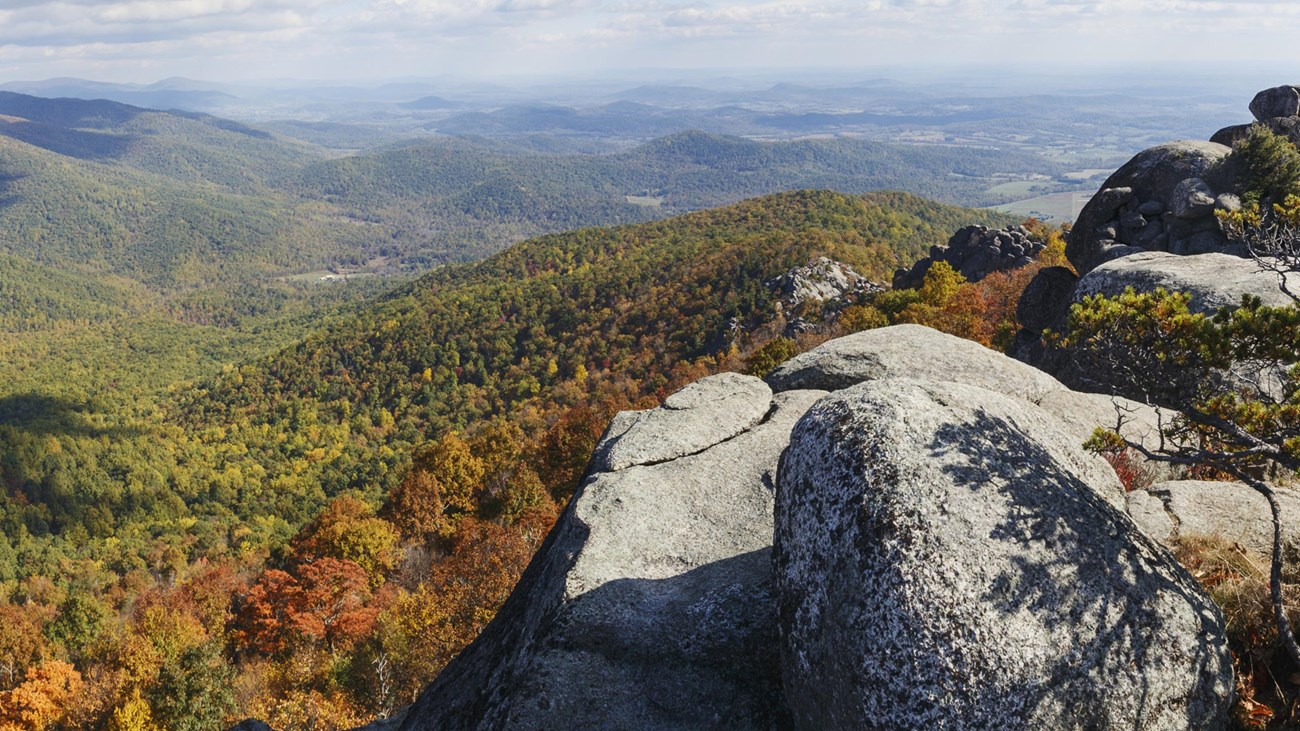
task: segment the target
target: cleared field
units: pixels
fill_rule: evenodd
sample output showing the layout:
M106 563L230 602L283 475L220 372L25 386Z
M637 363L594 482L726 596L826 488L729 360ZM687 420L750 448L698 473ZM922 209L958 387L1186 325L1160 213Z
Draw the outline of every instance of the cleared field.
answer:
M629 204L646 207L657 208L662 206L664 199L663 197L647 196L640 196L628 195L624 197Z
M1025 181L1012 181L999 184L988 189L988 194L1001 195L1013 195L1028 196L1033 194L1037 191L1041 191L1042 181Z
M1071 191L1039 196L1015 202L991 207L994 210L1024 217L1034 217L1044 221L1059 222L1073 221L1094 191Z
M1114 170L1107 168L1094 168L1069 172L1064 174L1064 178L1071 180L1087 180L1096 177L1108 175Z

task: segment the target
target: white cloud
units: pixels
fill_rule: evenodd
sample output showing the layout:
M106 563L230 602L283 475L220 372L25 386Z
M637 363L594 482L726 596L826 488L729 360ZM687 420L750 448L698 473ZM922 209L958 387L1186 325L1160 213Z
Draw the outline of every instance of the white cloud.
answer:
M1100 60L1196 60L1211 47L1215 58L1288 62L1300 30L1300 4L1290 0L713 0L53 0L0 0L0 77L76 74L82 66L110 76L135 74L171 62L177 74L210 69L219 57L224 74L250 76L268 73L404 75L430 69L468 73L516 68L525 71L565 70L603 65L651 66L957 64L981 61L1085 63Z

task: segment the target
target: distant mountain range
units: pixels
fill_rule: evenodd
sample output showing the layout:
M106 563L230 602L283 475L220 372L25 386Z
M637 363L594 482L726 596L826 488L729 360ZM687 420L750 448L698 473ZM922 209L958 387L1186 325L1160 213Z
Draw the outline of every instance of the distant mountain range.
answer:
M438 137L345 157L266 129L201 113L152 110L107 100L53 99L0 91L0 224L6 231L0 250L35 263L124 276L164 291L180 291L384 259L390 267L411 269L483 257L527 236L581 227L645 221L795 188L825 188L851 193L893 188L965 205L1001 202L986 193L996 175L1037 173L1058 168L1036 156L992 150L891 145L851 139L762 142L695 131L672 134L615 154L585 154L542 142L566 139L561 136L509 139ZM622 101L611 112L632 120L641 108Z

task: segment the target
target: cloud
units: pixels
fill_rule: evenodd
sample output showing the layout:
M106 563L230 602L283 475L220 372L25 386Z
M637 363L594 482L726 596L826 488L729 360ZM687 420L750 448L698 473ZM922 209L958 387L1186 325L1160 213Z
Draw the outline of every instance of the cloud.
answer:
M173 63L177 74L218 66L225 75L362 73L393 76L425 71L568 70L604 65L842 65L966 63L981 60L1075 63L1109 59L1191 60L1209 46L1222 58L1287 61L1300 23L1300 4L1289 0L676 0L53 0L0 0L0 76L77 75L81 67L127 75Z

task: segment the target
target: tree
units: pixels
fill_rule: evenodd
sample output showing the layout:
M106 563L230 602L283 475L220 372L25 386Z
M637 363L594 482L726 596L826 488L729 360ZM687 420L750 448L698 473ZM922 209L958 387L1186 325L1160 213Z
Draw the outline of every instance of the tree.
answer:
M274 655L288 650L295 638L295 625L291 618L301 590L296 579L285 571L274 569L268 569L238 602L231 628L231 637L237 646L263 655Z
M117 707L112 712L107 727L107 731L160 731L158 726L154 723L152 710L138 688Z
M1209 469L1231 476L1257 491L1269 503L1273 532L1269 579L1270 600L1281 645L1296 665L1300 665L1300 649L1287 614L1283 594L1284 567L1280 503L1268 476L1276 470L1300 473L1300 295L1289 280L1300 274L1300 152L1290 141L1257 124L1234 152L1243 167L1238 184L1246 206L1240 211L1218 213L1224 233L1244 245L1263 271L1273 272L1292 305L1285 307L1264 307L1258 297L1244 296L1239 308L1222 308L1212 316L1190 311L1190 295L1163 291L1139 294L1130 289L1117 298L1091 297L1072 307L1060 346L1071 348L1082 373L1091 373L1095 384L1176 412L1161 424L1160 442L1154 448L1120 436L1118 430L1099 430L1089 444L1098 451L1130 449L1151 460Z
M234 671L221 655L219 642L210 642L192 648L183 653L177 662L163 666L157 681L148 692L149 704L162 727L176 731L205 731L224 727L227 715L234 711L234 695L231 686Z
M48 661L28 671L26 680L12 691L0 694L0 731L23 730L43 731L62 723L75 698L80 694L84 686L81 674L70 664L58 661Z
M1091 297L1072 308L1060 347L1068 347L1082 373L1089 373L1099 387L1175 411L1163 421L1159 443L1154 447L1120 437L1117 430L1099 432L1089 444L1096 450L1131 449L1154 461L1213 469L1251 486L1269 502L1274 533L1269 586L1280 640L1292 659L1300 666L1300 650L1287 618L1282 592L1283 569L1281 512L1276 492L1266 478L1272 468L1300 472L1300 346L1300 308L1262 306L1258 298L1246 297L1238 309L1221 309L1214 317L1189 311L1190 295L1161 291L1139 294L1130 289L1117 298Z
M454 432L447 432L438 439L421 447L414 456L410 471L400 485L391 492L383 513L407 538L449 537L462 516L473 513L478 508L478 494L483 490L486 467L481 459L475 456L467 442Z
M299 568L300 589L290 606L290 618L297 630L304 636L313 640L325 642L332 654L348 648L373 627L376 611L367 605L371 597L367 576L362 568L354 562L329 558L322 558Z
M48 641L42 633L44 624L43 609L40 605L31 603L23 605L0 604L0 690L8 690L17 684L26 668L35 663L48 652Z
M396 563L398 534L392 523L374 516L374 510L364 501L347 494L334 499L317 517L303 527L290 543L291 559L294 563L309 563L319 558L330 558L353 562L364 570L372 587L379 585Z

